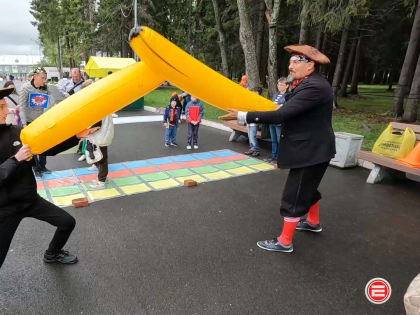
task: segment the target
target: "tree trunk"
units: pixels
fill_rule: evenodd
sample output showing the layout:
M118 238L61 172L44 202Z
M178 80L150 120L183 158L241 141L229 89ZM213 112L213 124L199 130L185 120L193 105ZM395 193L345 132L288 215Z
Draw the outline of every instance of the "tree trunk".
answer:
M390 69L388 75L388 87L387 91L391 92L392 91L393 81L393 75L392 70L394 69Z
M193 25L192 20L192 0L188 0L187 3L188 20L187 25L187 38L186 40L187 50L190 55L192 55L192 29Z
M215 14L216 26L219 36L219 42L218 42L221 54L222 64L223 74L227 77L229 77L229 71L227 54L226 41L224 31L221 23L221 19L217 0L212 0Z
M317 48L319 50L321 46L322 37L323 29L323 24L321 21L317 27L316 31L315 48ZM321 8L321 12L325 13L325 12L327 8L328 0L322 0Z
M340 88L338 92L338 96L343 97L347 96L347 85L350 74L351 66L353 62L356 45L357 40L353 40L351 46L350 54L349 55L347 61L346 66L341 84Z
M397 88L394 96L394 100L392 108L393 113L396 117L400 117L403 113L404 99L410 90L410 88L413 78L415 66L419 53L420 45L420 1L418 1L414 20L410 36L410 38L400 75Z
M255 43L249 15L247 9L246 4L247 0L237 0L238 10L240 21L239 37L244 54L246 74L247 75L248 85L251 90L262 87L260 82L259 73L257 65Z
M324 33L323 39L322 41L322 45L321 52L325 53L326 52L327 40L327 33ZM323 65L320 65L319 67L319 71L320 73L325 75L325 70L327 67Z
M62 79L63 77L63 72L62 55L62 51L61 47L60 38L59 34L57 34L57 42L58 56L58 60L59 78Z
M277 47L277 22L279 14L279 10L281 1L279 0L265 0L267 10L266 14L269 28L269 45L268 68L267 70L268 74L268 97L270 100L272 96L276 91L276 84L278 76L278 70Z
M94 20L95 4L95 0L88 0L88 22L90 26L90 30L91 34L93 34L95 29ZM96 52L92 43L90 44L89 55L91 56L95 56L96 54ZM89 59L89 56L88 57Z
M357 42L356 49L355 59L354 62L352 79L350 93L356 95L358 94L358 78L359 68L361 49L361 38L359 37Z
M419 54L418 58L414 76L409 95L404 112L403 116L403 120L409 122L415 122L417 119L417 113L420 101L420 56Z
M307 44L309 39L309 18L310 4L308 0L303 0L303 5L300 17L301 19L301 24L299 40L299 44Z
M266 20L265 19L265 11L266 7L264 1L261 1L259 4L257 14L258 15L256 29L257 27L256 40L256 50L257 64L259 69L261 69L261 60L265 37L264 35L265 25ZM263 77L260 77L261 81L262 81Z
M342 65L344 61L344 58L346 46L348 35L348 30L346 27L342 32L341 40L340 45L339 52L338 56L334 73L333 81L332 85L333 93L333 107L336 108L339 106L337 102L337 97L339 86L340 80L341 82Z

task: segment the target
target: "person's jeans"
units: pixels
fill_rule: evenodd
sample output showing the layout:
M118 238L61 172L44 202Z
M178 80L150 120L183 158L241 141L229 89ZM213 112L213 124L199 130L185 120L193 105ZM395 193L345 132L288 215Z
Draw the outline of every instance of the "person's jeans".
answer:
M99 147L103 156L103 158L99 161L95 163L94 163L98 169L98 180L102 182L104 182L106 181L109 169L108 168L108 151L107 146L101 146Z
M177 130L177 126L173 125L172 127L170 124L169 128L166 128L165 135L165 143L168 144L175 143L176 139Z
M194 125L190 123L188 125L188 132L187 141L188 145L198 145L198 136L199 124L195 125Z
M248 131L248 135L250 148L255 152L259 152L258 144L257 139L257 125L255 124L249 124L247 125Z
M280 140L281 130L281 126L277 124L270 124L269 127L272 145L272 154L271 158L274 160L275 159L277 159L278 153L278 145Z

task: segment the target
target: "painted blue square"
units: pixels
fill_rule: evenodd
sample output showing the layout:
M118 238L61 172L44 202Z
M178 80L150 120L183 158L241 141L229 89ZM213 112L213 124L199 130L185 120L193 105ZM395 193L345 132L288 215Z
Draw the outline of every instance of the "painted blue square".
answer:
M84 175L93 174L97 173L97 170L93 170L93 171L88 170L88 168L77 168L79 169L74 169L75 175L78 176Z
M157 159L152 159L148 160L152 165L169 164L174 162L172 161L168 158L155 158Z
M125 166L128 168L135 168L148 166L151 164L149 164L145 161L141 160L143 161L136 161L124 162Z
M53 179L57 179L61 178L70 177L72 176L72 172L69 170L65 170L67 171L57 171L50 173L43 173L43 175L44 179L48 180Z
M213 154L208 152L203 152L205 153L199 153L193 154L193 156L199 159L208 159L217 157Z
M231 150L221 150L219 151L213 151L212 153L219 157L223 157L228 156L238 155L239 154Z
M189 155L178 155L180 156L175 156L171 157L171 159L177 162L184 162L196 160L193 156Z
M126 168L121 164L110 164L108 167L109 171L116 171L123 170Z

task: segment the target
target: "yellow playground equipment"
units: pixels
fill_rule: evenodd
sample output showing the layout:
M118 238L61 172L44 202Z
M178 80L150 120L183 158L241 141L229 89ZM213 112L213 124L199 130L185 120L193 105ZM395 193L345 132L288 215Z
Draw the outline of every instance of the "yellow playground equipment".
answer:
M56 105L35 120L21 132L22 143L28 144L33 154L39 154L62 142L100 120L104 117L122 108L156 88L166 79L182 89L212 105L221 109L233 108L238 110L249 111L255 110L264 111L275 109L275 104L269 100L250 91L213 70L194 58L150 28L143 26L132 30L130 44L142 60L104 78L85 88Z

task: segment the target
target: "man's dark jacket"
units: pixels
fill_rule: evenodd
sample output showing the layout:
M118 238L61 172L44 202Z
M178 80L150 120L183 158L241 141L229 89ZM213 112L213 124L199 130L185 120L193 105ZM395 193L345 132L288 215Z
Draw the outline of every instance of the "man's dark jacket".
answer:
M333 99L332 90L330 85L327 80L317 73L313 72L299 83L292 92L287 101L282 107L275 111L259 112L247 112L247 123L268 123L273 124L278 123L282 124L280 140L278 150L278 166L281 168L297 168L306 167L329 161L335 154L335 138L331 121L332 117Z
M0 124L0 222L7 217L23 211L35 202L38 197L37 192L36 180L32 171L33 161L23 161L19 162L13 157L21 147L20 136L21 128L13 125ZM77 145L78 141L77 137L73 137L43 153L43 155L53 155Z

